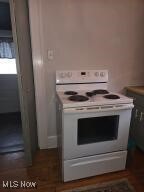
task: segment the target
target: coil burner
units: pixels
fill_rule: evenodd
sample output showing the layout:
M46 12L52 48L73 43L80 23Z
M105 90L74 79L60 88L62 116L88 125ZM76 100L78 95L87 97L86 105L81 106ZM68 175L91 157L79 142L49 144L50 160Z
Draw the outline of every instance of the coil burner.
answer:
M119 99L121 98L117 95L111 94L107 94L109 95L105 95L104 98L109 99Z
M74 91L67 91L63 93L66 95L77 95L78 93Z
M77 101L80 102L89 100L89 98L85 96L81 95L72 95L74 96L70 96L69 99L69 100L73 101Z

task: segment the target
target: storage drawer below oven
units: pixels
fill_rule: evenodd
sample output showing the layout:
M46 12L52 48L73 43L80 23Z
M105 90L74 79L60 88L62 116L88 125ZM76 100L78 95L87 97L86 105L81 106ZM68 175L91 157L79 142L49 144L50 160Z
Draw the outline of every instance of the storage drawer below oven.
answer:
M119 151L121 152L116 152L103 154L99 155L92 156L80 158L75 159L71 160L64 161L63 169L63 179L64 181L68 181L78 179L96 175L99 175L105 173L117 171L126 169L125 168L126 162L127 151Z

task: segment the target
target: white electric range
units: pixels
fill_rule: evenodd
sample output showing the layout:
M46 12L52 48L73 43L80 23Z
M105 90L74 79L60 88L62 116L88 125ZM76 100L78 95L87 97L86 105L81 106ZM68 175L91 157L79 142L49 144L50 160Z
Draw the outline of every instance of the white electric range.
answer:
M105 173L125 169L127 153L127 147L129 131L129 127L131 115L131 111L133 107L133 100L121 94L108 92L108 70L85 70L83 71L57 71L56 74L57 111L57 120L58 142L59 147L63 182L64 181L68 181Z

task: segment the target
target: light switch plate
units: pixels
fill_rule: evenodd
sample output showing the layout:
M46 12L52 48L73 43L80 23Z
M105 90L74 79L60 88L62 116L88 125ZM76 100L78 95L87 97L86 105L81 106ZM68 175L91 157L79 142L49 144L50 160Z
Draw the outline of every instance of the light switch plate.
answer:
M47 54L48 52L48 60L53 60L54 58L54 51L52 49L48 49Z

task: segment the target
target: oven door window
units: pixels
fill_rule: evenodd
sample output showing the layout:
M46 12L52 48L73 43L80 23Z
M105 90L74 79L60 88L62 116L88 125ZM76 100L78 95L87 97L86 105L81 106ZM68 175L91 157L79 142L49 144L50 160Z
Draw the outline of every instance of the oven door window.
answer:
M88 118L78 119L78 136L77 141L78 145L88 144L92 143L108 141L112 140L116 140L118 136L118 130L119 120L119 116L117 115L113 115L115 116L104 116Z

